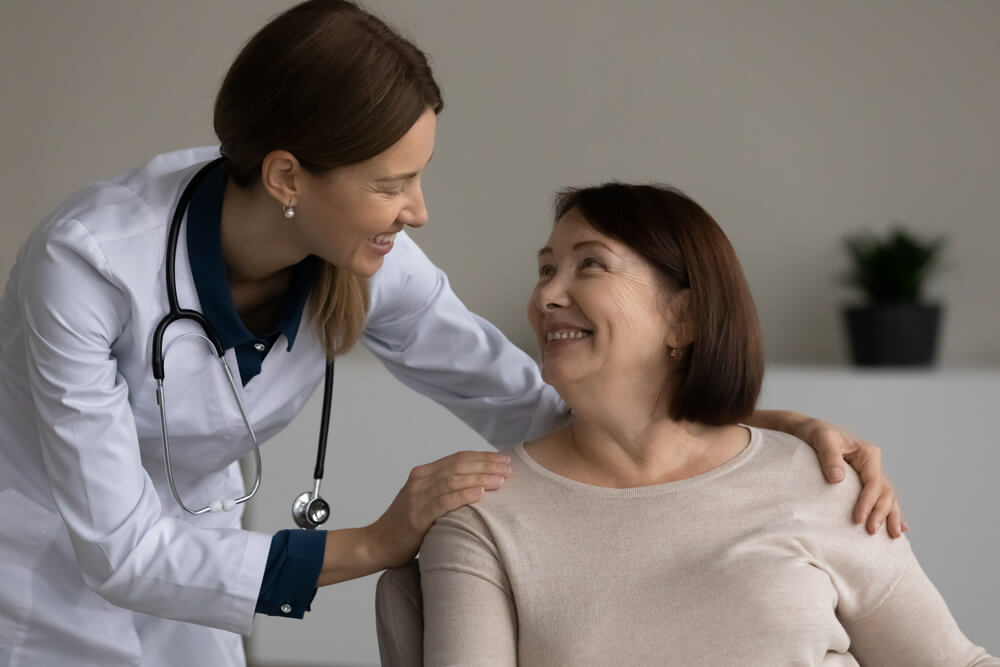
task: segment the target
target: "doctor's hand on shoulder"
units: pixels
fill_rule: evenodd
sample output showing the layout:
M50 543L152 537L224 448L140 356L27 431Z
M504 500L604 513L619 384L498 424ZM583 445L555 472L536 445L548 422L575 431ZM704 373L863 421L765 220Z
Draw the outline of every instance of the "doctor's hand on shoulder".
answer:
M434 521L450 511L477 501L488 491L500 488L510 471L510 457L496 452L462 451L413 469L404 485L390 506L376 522L355 531L333 531L327 534L327 548L331 555L320 574L319 585L332 584L388 568L402 566L415 556L425 535ZM355 563L345 562L344 553L359 555Z

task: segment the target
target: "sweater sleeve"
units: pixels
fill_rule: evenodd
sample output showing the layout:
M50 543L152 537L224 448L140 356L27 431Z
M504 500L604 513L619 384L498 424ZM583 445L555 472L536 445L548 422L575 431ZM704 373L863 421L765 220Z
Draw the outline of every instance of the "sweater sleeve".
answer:
M904 570L887 596L873 609L864 614L843 616L842 621L851 638L851 652L862 665L875 665L887 667L1000 667L1000 660L987 655L984 649L972 644L961 631L941 596L925 574L911 551L907 549L904 558Z
M419 559L424 610L424 667L517 667L517 615L509 582L489 530L472 508L464 507L438 520L425 538Z
M850 651L862 665L884 667L941 667L1000 666L1000 661L989 657L982 648L976 646L962 633L941 596L921 568L907 538L891 539L884 533L871 536L848 518L860 487L860 479L850 470L847 479L837 486L814 481L813 497L818 501L802 509L803 546L816 558L812 564L827 573L836 592L836 614L851 640Z

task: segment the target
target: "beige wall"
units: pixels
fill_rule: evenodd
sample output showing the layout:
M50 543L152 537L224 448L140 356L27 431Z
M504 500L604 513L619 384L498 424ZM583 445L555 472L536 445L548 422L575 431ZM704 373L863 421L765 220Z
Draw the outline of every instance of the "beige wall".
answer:
M685 189L714 213L738 248L757 299L772 361L839 362L846 358L837 308L847 296L834 279L844 264L838 241L846 231L899 219L929 233L947 232L951 243L948 272L931 289L948 304L942 359L949 366L1000 362L1000 310L994 306L1000 277L1000 76L1000 3L993 0L780 1L694 0L663 2L379 0L367 3L413 36L430 54L446 95L436 155L426 179L433 222L416 237L451 277L458 294L520 343L531 347L522 307L534 278L533 251L546 237L551 192L560 186L612 178L671 182ZM279 0L88 0L3 0L0 10L0 131L5 154L0 162L0 276L10 270L17 247L44 213L83 182L138 162L156 151L212 141L211 108L215 88L239 45L267 17L290 4Z

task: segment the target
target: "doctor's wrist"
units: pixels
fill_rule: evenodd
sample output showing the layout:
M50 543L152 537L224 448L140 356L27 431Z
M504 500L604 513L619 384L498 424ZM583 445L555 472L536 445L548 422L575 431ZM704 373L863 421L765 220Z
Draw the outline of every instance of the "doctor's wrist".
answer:
M322 567L317 582L319 587L369 575L385 568L374 555L378 553L375 537L370 526L360 528L332 530L327 533Z

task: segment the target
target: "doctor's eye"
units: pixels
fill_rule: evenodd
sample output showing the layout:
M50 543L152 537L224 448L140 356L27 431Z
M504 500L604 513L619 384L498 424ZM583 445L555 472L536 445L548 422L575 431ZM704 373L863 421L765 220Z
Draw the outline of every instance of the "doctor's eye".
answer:
M385 196L397 196L403 193L405 188L405 183L389 181L383 181L372 184L371 190L378 194Z

